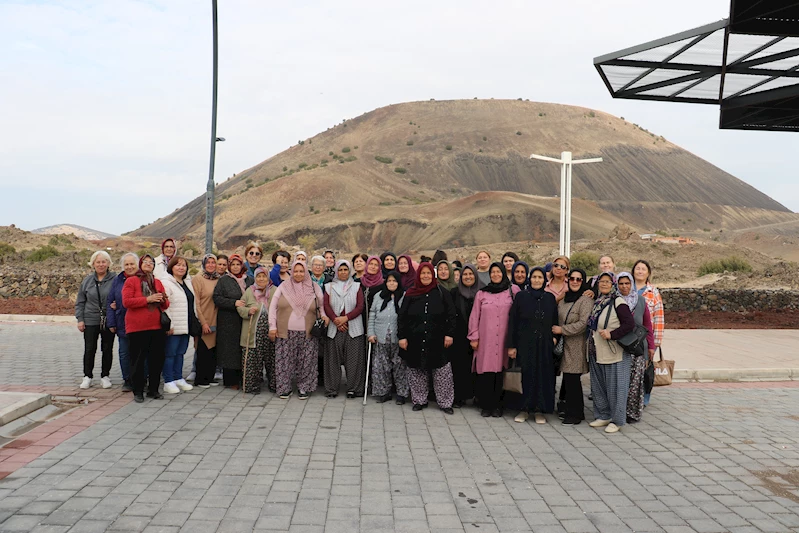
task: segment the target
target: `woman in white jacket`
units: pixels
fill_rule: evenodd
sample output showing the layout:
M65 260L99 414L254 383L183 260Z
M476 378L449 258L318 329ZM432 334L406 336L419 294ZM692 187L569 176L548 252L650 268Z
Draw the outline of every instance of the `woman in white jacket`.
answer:
M164 393L174 394L194 388L185 381L182 374L183 370L184 356L188 347L190 335L190 325L195 312L195 299L191 281L188 277L188 265L185 258L178 256L174 256L167 265L166 274L161 280L170 302L170 306L166 312L170 316L172 329L168 332L165 350L165 361L163 369L164 387Z

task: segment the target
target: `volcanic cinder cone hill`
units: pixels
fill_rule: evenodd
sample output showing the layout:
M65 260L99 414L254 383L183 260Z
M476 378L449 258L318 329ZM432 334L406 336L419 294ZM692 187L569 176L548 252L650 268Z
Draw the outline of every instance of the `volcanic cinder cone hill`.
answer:
M676 228L683 232L706 228L740 230L754 225L797 229L797 215L753 187L644 128L603 112L573 106L512 100L416 101L384 107L338 124L242 172L217 187L215 230L217 245L226 250L252 239L280 239L290 242L311 234L324 246L366 251L422 249L524 240L557 240L561 168L555 164L528 159L531 152L558 157L561 151L571 150L577 158L602 156L605 162L574 167L572 238L605 238L616 225L625 223L640 231ZM132 233L139 236L204 238L204 196L200 196L178 210Z

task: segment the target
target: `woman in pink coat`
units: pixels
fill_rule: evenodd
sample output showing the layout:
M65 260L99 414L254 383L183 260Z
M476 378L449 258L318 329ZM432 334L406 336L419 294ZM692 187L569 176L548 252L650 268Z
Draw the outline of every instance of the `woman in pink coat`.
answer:
M502 417L502 410L500 400L503 388L503 371L507 366L507 348L505 344L510 310L513 302L514 295L519 292L519 288L511 283L505 274L505 269L501 263L495 262L489 268L490 283L478 291L469 320L469 328L468 338L474 351L473 369L477 375L475 382L477 395L481 408L481 416Z

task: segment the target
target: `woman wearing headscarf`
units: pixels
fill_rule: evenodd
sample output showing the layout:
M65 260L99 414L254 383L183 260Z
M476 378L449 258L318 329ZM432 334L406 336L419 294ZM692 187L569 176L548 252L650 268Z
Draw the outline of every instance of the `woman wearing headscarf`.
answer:
M516 423L528 420L530 410L535 412L535 421L539 424L547 423L544 414L553 412L554 408L555 371L553 354L554 342L552 326L558 324L557 307L554 296L544 290L545 272L539 267L534 267L530 274L530 289L519 293L514 301L510 311L508 333L508 354L510 358L518 358L521 366L523 397L522 409L515 419Z
M218 385L214 378L217 364L216 349L217 316L218 310L214 301L214 291L220 277L218 270L217 257L212 254L206 254L202 260L202 272L191 281L195 292L197 317L201 325L202 333L196 344L196 374L194 384L200 388L208 388L212 385Z
M503 264L494 262L489 269L491 283L479 290L474 300L474 304L469 320L469 332L468 337L471 347L474 351L474 363L476 392L481 408L481 416L502 417L500 401L503 390L503 372L507 365L507 335L509 314L516 295L520 292L518 287L512 284L508 278Z
M135 276L138 269L138 257L135 253L129 252L121 256L120 263L122 271L113 281L112 286L107 298L107 326L110 332L115 333L119 339L118 348L120 368L124 382L122 388L123 393L133 391L132 382L131 363L129 349L129 341L125 329L125 315L127 311L122 302L122 289L127 278Z
M530 288L529 279L529 267L525 261L516 261L512 267L511 271L512 273L511 282L521 290L525 290Z
M454 388L451 365L446 350L452 345L455 332L455 311L450 294L439 287L434 275L433 266L428 262L422 262L419 267L414 286L406 292L398 319L398 333L400 354L408 366L409 382L415 412L427 407L428 389L427 373L432 372L436 400L441 410L448 414L453 414Z
M628 272L621 272L616 280L619 293L632 313L636 326L645 326L647 333L643 353L640 355L630 354L632 364L627 405L627 422L634 423L640 420L644 405L644 377L647 363L649 359L648 355L649 347L654 345L653 328L648 306L644 298L639 297L638 292L633 290L634 282L633 275Z
M513 268L516 263L520 261L520 260L517 254L511 251L507 251L502 257L502 263L506 277L513 282Z
M580 269L572 269L568 276L568 292L558 305L559 325L552 325L552 334L564 336L564 350L561 364L562 378L560 397L562 404L558 404L558 410L564 413L563 425L578 425L584 418L584 403L581 379L581 375L588 372L588 365L586 359L586 326L593 304L591 299L581 297L588 287L586 273Z
M436 264L436 275L438 283L444 290L450 292L457 286L457 282L453 279L450 265L446 259L443 259Z
M368 341L375 346L375 355L371 371L372 394L377 397L377 402L382 403L391 399L392 383L396 389L397 393L396 404L400 405L404 404L409 394L407 367L405 363L399 355L399 350L397 332L397 319L402 302L403 290L400 283L401 277L397 271L391 271L386 276L385 283L375 297L370 311L367 331Z
M295 253L295 259L299 261L307 264L307 254L304 250L300 250L296 252Z
M166 275L166 272L169 261L175 256L177 251L176 242L173 238L168 238L162 241L161 246L162 254L155 258L156 263L153 275L158 279L160 279Z
M430 262L436 267L441 261L448 261L448 257L446 252L439 249L435 251L433 256Z
M474 265L468 264L463 267L463 273L457 287L450 291L455 311L455 321L456 325L450 355L454 384L454 407L462 407L466 401L475 398L475 377L473 371L474 352L467 337L469 332L469 321L475 298L478 292L480 285Z
M149 375L147 396L154 399L163 399L159 391L160 377L163 369L166 337L166 333L161 327L161 312L169 308L169 302L162 283L153 276L155 261L151 255L145 254L139 261L139 269L135 275L126 279L122 293L123 305L127 310L125 318L125 329L128 336L132 367L134 400L138 403L144 402L144 370L146 361Z
M245 355L243 367L244 393L260 394L265 367L267 372L267 382L270 387L274 387L275 379L274 373L275 349L274 342L270 341L268 335L269 330L268 311L271 300L277 289L271 282L265 269L259 266L254 272L254 284L248 287L244 294L245 305L236 309L242 319L241 336L240 343Z
M279 287L282 282L290 279L291 275L289 271L289 264L291 260L291 254L283 250L278 250L272 254L273 267L269 274L270 279L275 287Z
M256 242L250 242L245 249L244 259L246 260L246 275L251 278L254 278L254 273L257 268L261 266L259 262L262 258L263 254L263 250L260 244Z
M382 272L385 279L388 273L397 270L397 264L396 266L397 259L396 255L392 252L386 251L381 254L380 258L382 265Z
M401 283L404 289L407 291L414 285L416 278L416 270L414 267L412 259L409 255L400 255L397 262L397 271L402 275Z
M276 359L275 363L277 392L281 399L288 399L292 392L292 379L296 378L300 400L306 400L317 387L319 341L311 335L311 330L318 315L328 326L329 320L324 310L322 290L311 281L305 264L295 260L291 267L291 279L280 286L272 297L269 309L269 338L276 342Z
M632 363L630 354L625 353L617 341L635 328L635 321L626 302L620 295L614 283L614 275L609 272L602 272L597 280L598 297L593 306L588 321L588 353L595 420L590 423L590 427L605 427L605 433L615 433L626 423L626 412Z
M325 285L324 298L324 308L327 316L332 318L327 330L325 361L325 381L326 397L333 398L337 396L341 382L341 366L344 365L347 376L347 398L363 396L366 372L366 364L364 336L365 330L362 318L365 305L365 299L359 283L351 277L351 267L347 260L339 260L336 264L337 278L332 282Z
M100 338L102 355L101 370L101 382L103 388L110 388L112 384L109 376L113 360L113 353L114 333L108 329L107 320L107 300L115 278L115 274L109 270L111 259L107 252L101 250L93 253L89 262L93 272L83 279L78 292L75 309L78 330L83 333L84 341L83 368L84 376L80 385L80 389L88 389L91 385L98 341Z
M237 308L246 306L243 297L248 286L252 284L252 280L247 276L244 261L240 255L234 254L229 257L228 272L220 278L214 290L213 300L218 309L217 322L217 334L216 345L218 361L223 370L223 385L237 391L241 385L242 371L242 354L240 342L242 319L238 312Z
M360 282L361 288L364 292L365 300L368 309L375 295L384 282L384 278L382 272L382 263L378 256L372 256L367 258L365 271L360 278L355 280Z
M645 260L638 260L633 266L633 274L635 279L635 283L633 289L637 291L639 295L645 299L648 305L653 328L653 334L654 344L650 344L648 352L650 363L654 358L655 351L661 346L665 325L664 308L662 298L660 292L651 282L652 268L649 262ZM644 398L644 406L648 405L651 391L645 391Z
M490 282L489 269L491 262L491 257L488 251L482 250L476 254L476 265L478 277L482 286L488 285Z

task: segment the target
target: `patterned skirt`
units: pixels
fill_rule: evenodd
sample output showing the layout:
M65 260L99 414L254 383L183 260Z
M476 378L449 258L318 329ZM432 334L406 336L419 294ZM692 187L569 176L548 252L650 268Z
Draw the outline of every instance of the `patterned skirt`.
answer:
M644 378L648 357L642 356L632 356L632 365L629 392L626 410L627 417L635 422L641 419L644 403Z

